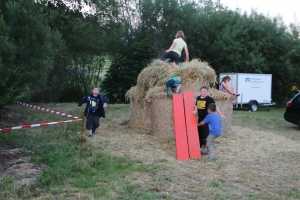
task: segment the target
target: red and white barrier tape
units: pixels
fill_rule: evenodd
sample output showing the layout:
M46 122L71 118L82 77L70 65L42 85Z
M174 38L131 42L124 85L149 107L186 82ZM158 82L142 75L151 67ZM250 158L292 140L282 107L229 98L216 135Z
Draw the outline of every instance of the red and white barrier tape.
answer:
M22 105L30 107L44 111L59 115L68 117L78 119L80 118L72 115L66 114L62 112L60 112L46 108L43 108L41 107L28 104L16 101L14 102Z
M55 122L45 122L38 124L25 125L14 127L4 128L0 129L0 133L1 132L12 130L15 130L29 128L44 126L46 126L50 125L66 123L71 122L81 121L82 119L78 117L71 115L66 114L61 112L56 111L31 105L20 102L16 102L16 103L27 106L41 110L48 112L50 112L54 114L57 114L63 116L74 118L74 120L59 121Z
M46 122L38 124L25 125L14 127L0 129L0 133L1 132L12 130L24 129L29 128L37 127L42 126L46 126L50 125L59 124L71 122L81 121L83 119L76 119L74 120L61 121L53 122Z

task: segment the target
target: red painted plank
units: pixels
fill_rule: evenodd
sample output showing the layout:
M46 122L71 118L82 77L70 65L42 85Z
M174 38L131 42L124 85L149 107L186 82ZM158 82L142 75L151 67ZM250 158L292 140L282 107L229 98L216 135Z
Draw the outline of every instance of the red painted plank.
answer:
M176 148L176 156L178 160L182 160L186 161L189 160L189 155L187 141L185 118L183 100L183 95L181 94L173 94L172 101L173 99L173 107L174 125L174 129Z
M194 113L193 115L192 112L195 108L194 96L193 92L188 91L184 91L183 94L184 103L185 113L186 126L188 143L189 153L190 158L201 158L200 147L198 132L197 121L197 117Z

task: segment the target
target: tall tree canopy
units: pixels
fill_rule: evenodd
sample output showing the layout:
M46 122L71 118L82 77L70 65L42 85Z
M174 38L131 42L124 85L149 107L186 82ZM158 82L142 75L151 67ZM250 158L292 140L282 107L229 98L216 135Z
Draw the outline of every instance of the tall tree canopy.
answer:
M290 92L293 85L299 88L300 59L299 25L285 26L279 18L271 19L254 11L250 13L242 13L238 10L232 11L223 6L219 0L109 0L102 1L94 0L27 0L2 0L0 4L0 104L6 104L17 96L21 96L38 101L68 101L73 100L90 90L91 85L101 83L99 75L105 63L104 58L111 57L111 63L103 84L107 94L114 102L125 102L124 95L131 86L135 85L138 74L153 58L159 58L170 45L177 31L184 31L191 58L196 58L207 62L215 69L217 74L224 72L273 73L273 99L277 102L283 102ZM83 13L84 2L92 8L92 12ZM185 56L183 52L182 61Z
M289 98L292 86L300 86L297 82L299 71L299 34L297 27L293 27L291 32L287 28L280 18L271 19L254 11L248 14L242 13L238 10L233 11L229 10L217 1L203 0L195 1L181 0L183 1L171 0L144 0L137 3L135 12L140 16L137 25L127 27L135 27L137 31L132 31L134 38L138 39L147 38L152 41L158 52L162 55L164 49L169 47L175 34L179 30L183 30L186 35L186 40L189 50L191 58L197 58L201 60L206 61L215 69L217 74L221 72L258 73L268 73L273 74L273 97L275 101L280 102L286 101L284 97Z
M0 2L0 41L1 45L0 52L0 77L1 81L0 88L0 104L5 104L12 100L14 96L20 94L24 88L37 88L45 82L49 73L53 66L53 62L56 51L56 47L61 41L61 35L57 31L52 31L42 10L40 5L30 0L26 1L20 0L5 0Z

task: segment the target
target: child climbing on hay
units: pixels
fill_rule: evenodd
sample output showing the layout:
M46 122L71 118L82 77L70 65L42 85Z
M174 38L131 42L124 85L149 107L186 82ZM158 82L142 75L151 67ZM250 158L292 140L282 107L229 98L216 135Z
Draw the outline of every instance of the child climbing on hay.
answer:
M172 98L172 94L173 88L176 88L176 94L178 94L180 90L181 86L181 77L171 77L173 78L169 78L166 82L167 91L167 95Z
M204 155L208 155L209 153L208 161L214 161L216 160L215 153L213 146L214 144L214 140L222 134L222 121L219 116L219 115L215 113L217 108L215 103L210 103L208 106L207 110L208 114L199 124L198 122L198 126L202 126L206 124L210 125L209 126L209 134L207 137L206 141L207 141L205 146L201 151L201 153Z
M87 137L92 137L95 132L95 131L99 126L99 118L101 117L105 118L105 110L104 110L107 106L109 100L103 96L99 95L99 87L97 86L93 86L91 94L84 96L78 104L77 110L81 110L80 109L83 103L87 103L85 110L85 115L87 118L86 125L86 129L90 130L89 131L89 136Z
M204 120L204 119L208 114L208 105L211 103L215 103L214 99L212 97L208 96L208 87L204 86L203 85L200 89L200 96L197 97L195 105L195 110L191 112L194 114L196 114L198 110L198 123L199 123ZM209 129L208 124L206 124L202 126L198 126L198 132L200 144L200 148L201 147L205 146L206 142L206 139L209 134ZM226 119L224 115L221 112L217 106L216 109L216 110L219 115L224 119Z
M183 32L184 31L178 31L176 35L175 34L175 39L174 39L172 44L169 49L165 51L166 54L160 59L163 61L170 62L174 62L178 65L180 65L179 60L181 53L183 49L184 48L186 56L186 62L190 61L189 60L189 54L187 45L184 40L185 36Z
M222 78L220 85L220 90L226 93L238 96L241 94L236 94L234 86L230 87L229 84L229 83L231 79L229 76L226 76Z

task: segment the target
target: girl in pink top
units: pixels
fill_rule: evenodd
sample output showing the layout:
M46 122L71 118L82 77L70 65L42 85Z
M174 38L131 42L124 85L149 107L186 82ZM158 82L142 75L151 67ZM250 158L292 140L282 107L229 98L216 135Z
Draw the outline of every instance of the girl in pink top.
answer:
M221 81L220 86L220 90L226 93L234 95L239 96L239 94L236 94L234 86L230 87L229 84L229 83L231 79L229 76L225 76Z

